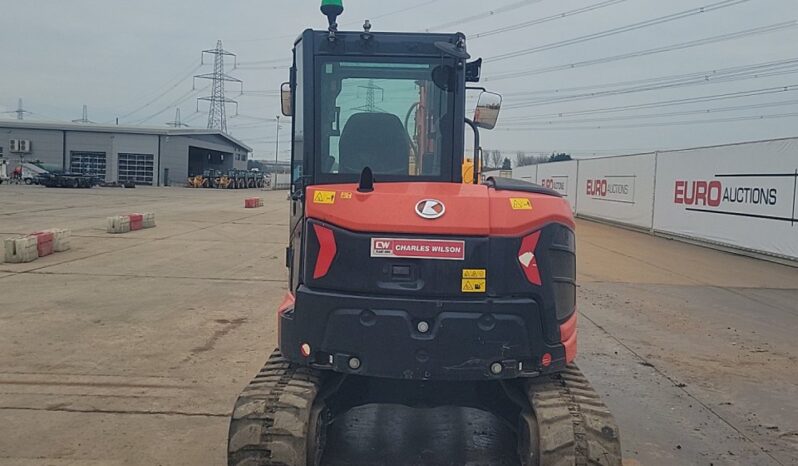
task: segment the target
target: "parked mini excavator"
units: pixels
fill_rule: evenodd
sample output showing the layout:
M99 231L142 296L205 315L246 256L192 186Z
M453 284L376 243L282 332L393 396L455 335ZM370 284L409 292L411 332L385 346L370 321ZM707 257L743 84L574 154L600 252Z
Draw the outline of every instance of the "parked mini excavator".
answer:
M322 11L330 20L327 31L305 30L294 44L290 81L282 86L283 113L292 117L292 179L289 246L285 258L290 272L288 293L277 311L279 347L237 399L229 427L228 464L232 466L276 465L291 466L322 464L328 427L340 415L367 404L390 403L414 407L467 406L488 410L514 427L521 465L621 465L619 431L609 411L573 362L576 352L575 224L568 203L555 192L534 184L499 177L463 183L466 125L474 131L474 160L479 160L479 129L493 129L501 107L501 96L466 85L480 80L481 60L469 61L464 34L372 32L368 20L360 32L338 32L336 18L344 11L340 0L323 0ZM466 118L466 92L481 91L473 119Z

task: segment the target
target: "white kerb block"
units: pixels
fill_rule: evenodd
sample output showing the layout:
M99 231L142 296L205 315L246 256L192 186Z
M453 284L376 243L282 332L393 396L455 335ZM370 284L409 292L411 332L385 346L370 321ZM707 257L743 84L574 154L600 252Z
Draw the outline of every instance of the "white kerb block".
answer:
M5 251L5 260L9 263L25 263L34 261L38 258L37 237L33 236L9 238L4 241Z
M71 231L64 229L51 229L46 231L53 234L53 250L56 252L63 252L69 250L71 247Z
M143 228L152 228L156 226L155 221L155 214L151 212L148 212L143 214Z
M126 233L130 231L130 220L129 216L115 216L107 218L107 232L116 234L117 233Z

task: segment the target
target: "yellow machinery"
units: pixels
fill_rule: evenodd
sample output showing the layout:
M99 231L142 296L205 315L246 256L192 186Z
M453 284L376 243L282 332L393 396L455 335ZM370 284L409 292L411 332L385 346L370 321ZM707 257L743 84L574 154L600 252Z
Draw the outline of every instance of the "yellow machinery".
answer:
M201 188L207 186L205 178L201 175L194 176L188 177L187 182L187 187L192 188Z
M475 179L474 172L474 165L473 158L469 158L465 157L462 166L462 179L464 184L473 184ZM480 161L478 170L481 176L482 166L481 159Z
M222 189L232 189L234 186L232 182L233 180L227 175L222 175L218 180L216 186L217 188Z

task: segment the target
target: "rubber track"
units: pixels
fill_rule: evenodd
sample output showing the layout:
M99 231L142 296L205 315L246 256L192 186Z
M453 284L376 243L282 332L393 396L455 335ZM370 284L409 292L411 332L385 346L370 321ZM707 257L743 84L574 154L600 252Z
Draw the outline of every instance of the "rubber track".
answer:
M569 365L562 373L531 380L526 383L527 395L537 422L539 449L537 456L540 465L551 466L618 466L622 465L622 455L617 426L613 417L579 369L574 365Z
M318 372L306 367L293 364L283 358L279 350L275 350L265 365L237 399L231 419L228 440L228 466L303 466L308 464L307 439L311 437L308 431L313 403L319 391L321 381Z

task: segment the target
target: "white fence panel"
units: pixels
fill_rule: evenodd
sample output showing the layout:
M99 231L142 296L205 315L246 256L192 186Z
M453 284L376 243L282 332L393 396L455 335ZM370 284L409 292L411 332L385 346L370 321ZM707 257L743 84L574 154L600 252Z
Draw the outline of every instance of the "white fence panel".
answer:
M796 207L798 200L798 139L788 139L660 153L658 159L654 226L656 230L767 253L798 259L798 221Z
M270 177L270 188L273 190L285 190L290 188L290 174L281 174L273 173L269 175Z
M517 167L512 170L513 178L533 183L537 183L538 165L529 165L527 166Z
M537 167L537 183L543 186L554 190L561 194L570 204L573 210L576 211L577 205L577 179L578 165L577 161L567 161L565 162L559 162L540 164Z
M645 228L652 228L652 211L654 200L655 155L651 154L579 160L578 176L577 214L608 220Z

